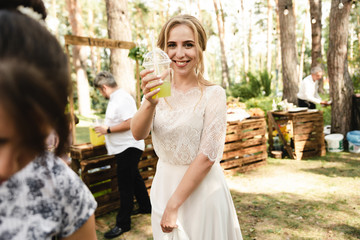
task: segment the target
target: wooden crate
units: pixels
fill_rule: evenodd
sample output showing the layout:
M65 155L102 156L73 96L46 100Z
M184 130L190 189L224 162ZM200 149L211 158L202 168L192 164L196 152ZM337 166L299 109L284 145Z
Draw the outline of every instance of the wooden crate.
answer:
M276 125L283 124L289 125L290 127L289 133L292 137L293 141L293 145L292 147L287 143L282 140L285 147L287 151L291 158L298 160L314 156L322 156L326 154L323 130L323 112L314 110L308 110L310 111L298 112L294 113L284 112L268 112L269 122L269 146L270 150L273 150L273 137L272 133ZM281 135L279 139L282 139Z
M93 193L98 204L95 214L97 216L114 210L120 208L120 198L118 190L116 166L116 162L114 156L104 155L80 161L81 171L81 177L92 193Z
M116 162L113 155L106 155L107 151L105 145L96 146L92 146L92 144L86 143L87 144L73 145L71 148L72 166L73 170L79 174L84 182L93 194L98 204L95 214L97 216L116 210L120 207L120 196L118 190ZM145 149L138 165L140 173L144 180L145 184L149 191L151 186L152 180L155 173L156 165L158 159L153 149L150 136L145 141Z
M223 157L220 163L225 171L238 172L245 172L266 164L267 155L266 136L266 123L265 118L254 118L241 121L228 122Z

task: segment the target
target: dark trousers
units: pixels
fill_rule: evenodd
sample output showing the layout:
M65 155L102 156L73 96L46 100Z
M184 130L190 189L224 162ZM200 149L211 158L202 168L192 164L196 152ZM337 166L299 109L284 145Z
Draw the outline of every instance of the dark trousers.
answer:
M134 199L134 195L139 205L140 211L149 212L151 211L151 206L150 201L146 187L138 169L138 164L143 151L136 148L129 148L124 151L120 153L115 155L117 166L118 188L120 195L120 208L117 215L116 220L116 225L124 229L131 229L131 214L133 209Z
M310 109L316 109L316 105L313 103L309 101L298 98L298 107L306 107Z

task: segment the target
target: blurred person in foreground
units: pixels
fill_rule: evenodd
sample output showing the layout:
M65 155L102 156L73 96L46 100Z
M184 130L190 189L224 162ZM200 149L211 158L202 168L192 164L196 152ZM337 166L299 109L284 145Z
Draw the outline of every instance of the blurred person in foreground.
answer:
M240 240L242 237L236 211L220 163L222 158L226 132L226 95L224 89L204 79L204 71L203 52L206 48L207 36L201 23L195 17L188 15L181 15L170 19L163 27L159 35L157 46L168 54L174 74L171 84L171 96L164 98L151 98L159 92L158 86L164 83L159 76L154 76L154 70L143 70L141 74L144 99L141 106L131 122L131 129L135 139L145 139L151 133L154 149L159 158L150 193L152 208L151 220L154 240L172 239L179 240ZM151 91L152 87L157 90Z
M97 204L90 191L77 175L59 158L68 150L69 120L65 112L70 85L67 58L57 40L44 26L43 21L47 15L42 0L17 0L15 1L0 1L0 239L12 240L71 239L78 239L91 240L96 238L94 214ZM58 143L53 153L47 150L46 140L52 131L56 132Z
M298 106L301 107L306 107L310 109L316 109L316 104L320 104L324 106L332 105L330 101L323 101L319 95L318 93L319 85L319 81L322 79L323 73L322 67L316 66L312 68L311 69L311 74L303 79L300 84L299 91L297 95L298 101Z

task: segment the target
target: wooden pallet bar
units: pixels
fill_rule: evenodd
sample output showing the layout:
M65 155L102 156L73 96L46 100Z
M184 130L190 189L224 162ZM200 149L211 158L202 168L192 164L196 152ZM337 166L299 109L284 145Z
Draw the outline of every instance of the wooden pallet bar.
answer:
M220 163L225 172L245 172L253 169L266 163L267 155L266 136L266 123L265 118L254 118L241 121L228 122L227 131L224 149L223 157Z
M113 155L107 155L107 151L105 145L95 146L89 143L84 144L74 145L71 148L72 165L72 169L79 174L92 193L93 193L98 204L98 207L94 215L99 216L117 209L120 207L120 198L118 190L117 167L116 162ZM145 149L142 155L138 166L140 173L144 180L146 186L149 192L155 172L158 158L155 153L152 146L151 137L149 136L145 141Z
M273 130L276 129L287 153L293 159L299 160L310 157L317 156L322 156L326 154L323 130L323 114L321 111L313 110L308 110L306 111L296 112L290 113L292 112L278 111L280 112L272 111L268 111L268 125L269 147L270 151L273 150ZM283 124L290 126L289 134L292 136L293 142L293 147L287 142L279 128L279 125L285 125Z

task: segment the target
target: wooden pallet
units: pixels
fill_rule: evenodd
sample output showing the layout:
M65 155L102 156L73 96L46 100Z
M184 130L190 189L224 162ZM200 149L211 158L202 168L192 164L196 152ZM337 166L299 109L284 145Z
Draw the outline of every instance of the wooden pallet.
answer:
M116 162L114 156L110 155L105 155L97 157L88 159L80 162L81 170L81 177L92 193L93 193L98 204L98 208L96 210L95 215L98 216L116 209L120 207L119 194L117 187L117 179Z
M241 121L228 122L227 131L225 142L223 157L220 163L225 171L238 172L246 172L262 165L266 164L267 155L266 136L266 123L265 118L255 118Z
M107 154L107 151L105 145L94 146L90 143L86 143L84 144L80 144L72 145L70 149L71 151L71 155L72 159L76 159L80 161L94 157Z
M107 151L105 145L93 146L89 143L86 144L74 145L71 148L72 166L73 170L79 174L92 193L93 193L98 204L95 214L97 216L116 210L120 207L120 196L118 191L117 166L113 155L106 155ZM140 173L144 180L146 186L149 192L151 186L153 177L155 173L157 161L158 159L152 147L151 137L148 137L145 141L145 148L138 165Z
M269 145L270 151L273 150L273 138L272 134L274 127L278 132L281 140L290 158L298 160L315 156L323 156L326 154L323 130L323 115L321 111L307 111L295 113L283 112L274 112L270 111L272 112L268 112ZM286 142L278 126L280 124L288 124L290 128L289 134L291 135L293 140L294 146L292 147Z

